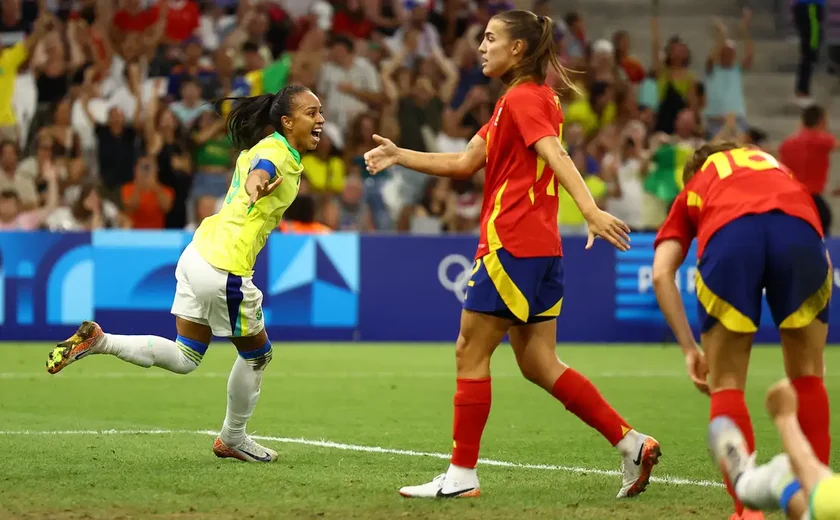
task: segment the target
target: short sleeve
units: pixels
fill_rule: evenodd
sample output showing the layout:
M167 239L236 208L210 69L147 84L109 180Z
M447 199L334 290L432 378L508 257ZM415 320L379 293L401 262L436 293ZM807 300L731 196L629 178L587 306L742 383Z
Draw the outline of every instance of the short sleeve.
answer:
M680 242L683 250L683 255L687 255L690 245L696 234L696 231L688 213L687 194L687 190L682 190L674 201L666 219L656 236L654 243L654 249L661 243L668 240L676 240Z
M480 128L477 134L481 138L486 141L490 125L490 121Z
M504 107L510 114L525 142L526 146L530 147L542 138L550 136L559 137L560 127L562 116L559 109L554 101L538 91L529 89L514 93L508 100Z
M836 144L836 139L831 133L827 132L820 132L816 141L820 147L824 149L829 152L835 148Z
M248 173L258 170L266 171L272 181L278 176L278 170L271 154L263 153L255 153L251 160Z

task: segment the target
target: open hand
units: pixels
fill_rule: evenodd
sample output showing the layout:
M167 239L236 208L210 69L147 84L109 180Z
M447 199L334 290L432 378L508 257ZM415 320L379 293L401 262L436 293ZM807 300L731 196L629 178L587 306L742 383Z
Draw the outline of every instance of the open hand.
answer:
M622 252L630 249L630 240L629 235L630 229L624 222L603 210L599 210L595 215L587 219L588 231L588 239L585 248L590 249L594 243L595 237L600 237L606 240L611 244Z
M390 140L375 134L371 137L379 146L365 153L364 157L367 170L371 175L375 175L380 172L396 164L399 148Z
M278 175L278 178L274 182L269 182L269 179L259 179L253 190L250 191L249 205L249 209L253 207L256 202L260 199L271 194L281 183L283 180L282 176Z

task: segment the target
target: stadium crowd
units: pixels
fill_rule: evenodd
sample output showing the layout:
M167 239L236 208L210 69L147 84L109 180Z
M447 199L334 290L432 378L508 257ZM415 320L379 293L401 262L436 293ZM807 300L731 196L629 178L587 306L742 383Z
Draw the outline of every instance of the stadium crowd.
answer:
M227 190L236 154L225 132L224 117L232 101L212 103L219 98L275 92L289 84L307 85L321 98L327 123L318 150L303 157L305 181L281 228L292 231L327 232L331 230L392 231L420 233L476 232L482 197L482 174L468 180L432 179L397 166L372 178L365 170L362 154L374 146L372 136L376 132L408 148L425 151L460 151L491 114L501 86L482 76L477 49L487 20L498 11L513 8L512 1L497 0L2 0L0 16L0 175L0 229L192 228L219 208ZM726 137L760 145L765 135L749 125L740 73L751 66L750 13L746 11L737 29L716 22L716 45L706 60L706 77L697 79L690 69L691 51L677 36L666 40L652 17L653 49L635 49L626 32L616 32L611 39L589 39L585 19L575 12L556 19L555 37L579 90L562 89L557 77L549 77L560 93L565 113L564 142L600 205L638 230L658 229L680 187L682 166L703 139ZM559 224L564 234L585 233L585 222L568 195L561 191ZM533 11L553 16L549 0L534 0ZM744 47L738 48L729 38L730 29L739 31Z

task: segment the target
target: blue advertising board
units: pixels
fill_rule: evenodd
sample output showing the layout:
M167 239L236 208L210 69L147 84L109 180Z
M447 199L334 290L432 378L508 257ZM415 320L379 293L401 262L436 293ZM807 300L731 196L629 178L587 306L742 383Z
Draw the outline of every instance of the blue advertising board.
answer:
M273 234L255 265L254 282L264 293L263 311L270 336L276 341L454 341L457 336L461 305L472 265L477 238L469 236L383 236L339 233L313 236ZM54 341L70 335L81 320L95 319L113 333L174 335L174 321L169 312L175 289L174 267L192 235L178 231L101 231L92 233L0 233L0 340ZM652 285L652 235L633 235L633 250L620 254L601 241L586 252L583 238L572 237L564 240L566 296L558 327L559 342L666 342L671 336L656 303ZM696 301L694 297L694 250L676 278L691 321L696 326ZM757 340L764 342L778 341L766 308ZM840 258L840 240L826 242L834 258ZM838 323L840 306L832 306L831 323ZM831 330L830 341L840 343L840 330ZM840 282L840 274L835 270L835 286Z

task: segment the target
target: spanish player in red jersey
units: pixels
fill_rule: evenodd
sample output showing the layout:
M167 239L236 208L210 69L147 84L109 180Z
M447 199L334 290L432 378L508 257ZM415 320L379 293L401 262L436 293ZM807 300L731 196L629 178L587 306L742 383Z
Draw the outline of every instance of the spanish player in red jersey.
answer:
M480 50L485 75L503 80L508 89L497 104L491 120L476 134L463 154L427 154L398 148L389 140L374 136L381 145L364 155L369 170L374 174L396 163L413 170L444 177L467 178L485 166L485 197L482 205L480 242L462 313L460 332L456 345L457 388L454 399L453 452L448 471L426 484L401 488L400 493L407 497L473 497L481 494L476 471L480 441L491 407L490 357L507 333L523 376L550 393L587 424L599 431L623 456L623 477L618 497L636 496L646 489L653 465L658 462L660 450L657 440L637 432L610 406L590 380L557 359L556 328L564 293L562 251L557 222L559 187L567 189L589 223L588 249L598 235L622 251L629 248L626 224L598 208L560 141L563 120L558 97L544 82L549 64L564 74L553 49L552 20L524 11L501 12L490 20Z
M780 331L786 372L801 401L809 404L798 411L800 426L823 464L827 464L830 450L828 398L823 379L823 352L827 337L827 322L832 283L830 262L823 241L823 231L817 210L807 189L769 153L724 142L707 144L697 150L683 171L684 189L675 200L666 221L656 237L653 272L655 293L664 315L684 353L689 375L697 388L711 395L710 420L727 415L743 433L750 454L754 453L755 441L744 392L753 337L759 324L764 290L774 322ZM699 240L696 282L702 351L696 345L674 277L695 237ZM747 512L736 497L734 518L761 518L760 513Z

